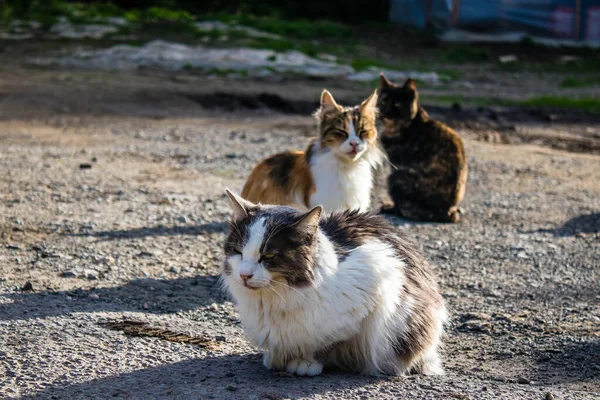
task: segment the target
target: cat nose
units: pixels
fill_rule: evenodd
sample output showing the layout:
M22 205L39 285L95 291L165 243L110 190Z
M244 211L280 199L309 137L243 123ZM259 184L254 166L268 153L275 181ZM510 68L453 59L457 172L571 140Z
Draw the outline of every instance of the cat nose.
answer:
M253 277L253 274L240 274L241 279L246 283L247 281Z
M352 140L348 143L354 148L355 148L359 145L358 141L354 140Z

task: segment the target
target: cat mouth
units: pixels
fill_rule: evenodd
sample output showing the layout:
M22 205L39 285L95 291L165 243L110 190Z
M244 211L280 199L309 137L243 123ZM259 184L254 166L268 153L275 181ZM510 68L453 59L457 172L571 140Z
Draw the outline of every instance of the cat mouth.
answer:
M256 290L261 289L261 286L252 286L245 282L244 281L243 286L246 288L252 290Z

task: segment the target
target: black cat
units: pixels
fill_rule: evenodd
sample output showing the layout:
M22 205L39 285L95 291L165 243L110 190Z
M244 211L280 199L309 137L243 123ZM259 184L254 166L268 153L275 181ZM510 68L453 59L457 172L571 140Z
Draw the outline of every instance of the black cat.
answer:
M462 140L457 133L445 124L431 119L425 110L419 104L415 80L408 79L403 86L394 85L381 73L380 82L379 109L384 125L382 136L382 142L391 162L398 169L393 171L388 180L388 191L395 204L383 206L382 212L392 213L408 219L424 221L449 222L457 223L460 219L458 206L464 196L468 172L467 160Z

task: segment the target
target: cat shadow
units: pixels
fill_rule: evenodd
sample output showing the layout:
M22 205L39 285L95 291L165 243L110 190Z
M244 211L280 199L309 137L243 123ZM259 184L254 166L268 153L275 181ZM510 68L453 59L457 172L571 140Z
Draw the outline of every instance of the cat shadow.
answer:
M580 233L596 233L600 232L600 211L599 213L583 214L579 216L573 218L564 223L562 226L555 231L555 236L565 237L566 236L574 236Z
M537 370L537 376L536 380L548 384L565 384L571 382L588 382L600 389L600 375L595 364L600 357L600 341L595 340L565 344L540 352L536 356Z
M196 236L209 233L217 233L226 232L228 226L228 222L218 222L214 221L198 225L190 226L165 226L161 225L153 227L145 227L141 228L117 230L94 231L70 234L66 234L67 236L84 237L96 237L108 241L114 240L164 236L170 236L191 235Z
M379 212L378 214L384 217L394 224L397 227L405 227L425 225L448 225L447 223L432 221L411 220L403 217L392 214Z
M333 390L347 390L378 382L384 378L378 378L334 372L311 378L301 378L279 375L265 369L262 365L261 356L257 354L249 355L221 355L183 361L90 380L74 384L65 382L55 383L32 395L21 397L23 399L72 398L118 398L141 399L174 398L186 399L227 398L266 398L275 399L308 397L329 392Z
M221 303L227 300L227 294L222 290L218 275L199 275L193 278L165 279L155 279L151 278L135 279L124 285L105 288L77 289L68 291L50 291L32 292L24 291L3 294L4 303L0 315L0 321L21 320L62 316L82 312L92 313L99 312L141 312L151 314L168 314L182 311L195 310L214 303Z
M539 229L533 232L551 233L556 237L564 237L575 236L579 234L596 233L600 232L600 211L599 213L583 214L568 220L560 227L553 229Z

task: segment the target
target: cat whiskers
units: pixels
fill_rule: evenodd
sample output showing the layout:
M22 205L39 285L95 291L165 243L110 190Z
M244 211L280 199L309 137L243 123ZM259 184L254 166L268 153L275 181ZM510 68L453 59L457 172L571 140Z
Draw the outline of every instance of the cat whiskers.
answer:
M271 281L271 283L277 283L281 285L294 291L304 299L306 300L306 296L297 289L283 282L277 281Z
M271 290L274 293L280 297L283 304L285 305L286 303L285 298L277 291L273 285L268 285L267 288Z

